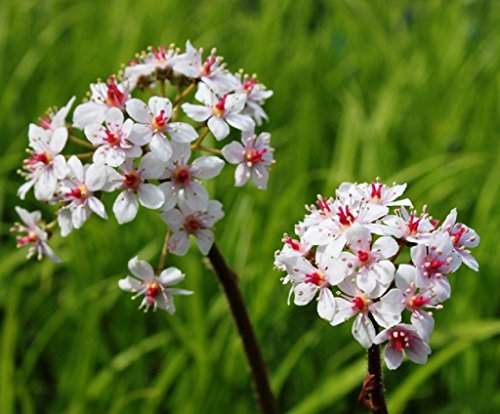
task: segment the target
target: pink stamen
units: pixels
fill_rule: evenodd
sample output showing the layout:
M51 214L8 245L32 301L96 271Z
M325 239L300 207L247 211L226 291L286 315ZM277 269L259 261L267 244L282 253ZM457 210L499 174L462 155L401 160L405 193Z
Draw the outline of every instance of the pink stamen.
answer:
M390 341L388 345L389 346L399 352L402 352L404 348L409 348L410 346L410 338L407 334L407 333L403 331L399 331L395 330L396 331L393 331L390 337Z
M325 198L317 200L316 203L316 204L320 209L323 213L329 213L332 211L327 199L325 196Z
M125 94L119 90L114 76L111 76L108 81L107 86L107 101L108 105L120 108L123 107L125 99Z
M248 93L252 90L255 85L259 83L255 79L249 78L251 79L246 80L243 85L243 89Z
M285 244L289 245L292 249L296 251L300 251L300 246L299 242L289 237L285 240Z
M467 230L464 226L460 226L459 230L456 233L452 234L451 235L452 241L454 246L456 246L459 244L460 240L463 235Z
M413 235L417 233L419 224L422 218L420 217L417 219L415 219L415 214L412 213L407 224L411 235Z
M307 274L306 273L305 283L311 283L317 286L322 286L325 282L323 274L319 272L313 272L315 273Z
M175 181L184 186L188 185L190 181L190 174L189 170L185 167L180 167L176 169L174 173L174 177Z
M202 222L195 216L188 216L185 220L185 225L184 223L185 228L188 233L193 234L200 229L204 228L204 226Z
M203 68L205 75L210 75L210 72L211 74L213 64L216 62L216 56L210 55L206 60L203 66Z
M268 151L265 148L261 150L260 151L255 149L249 150L247 151L245 156L246 160L252 164L254 164L259 163L264 161L262 157Z
M133 171L133 172L126 173L124 176L123 184L125 188L133 190L137 190L139 187L142 181L137 172Z
M161 289L160 285L159 284L155 282L148 285L146 292L146 296L148 305L150 306L154 303L156 296L160 293Z
M52 120L49 117L45 116L41 116L38 121L38 124L43 128L46 130L50 129Z
M119 146L121 140L120 139L120 135L118 132L114 132L107 130L105 130L105 134L106 136L104 139L105 142L112 146Z
M353 305L354 308L360 312L365 312L368 308L368 302L363 296L359 295L359 296L354 297L352 301Z
M358 251L357 255L359 260L361 263L362 264L366 264L370 262L371 257L370 252L360 251Z
M225 104L227 96L227 94L220 98L220 99L214 106L214 111L217 116L220 116L224 114L225 112Z
M340 223L344 226L348 227L352 225L355 221L355 218L350 211L350 209L348 205L345 208L339 207L337 213Z
M382 198L381 193L383 186L383 184L378 184L378 187L376 184L372 183L371 186L371 197L372 199L375 198L381 199Z
M165 60L166 58L166 47L167 46L163 45L158 48L153 48L152 51L154 57L157 62L160 62Z

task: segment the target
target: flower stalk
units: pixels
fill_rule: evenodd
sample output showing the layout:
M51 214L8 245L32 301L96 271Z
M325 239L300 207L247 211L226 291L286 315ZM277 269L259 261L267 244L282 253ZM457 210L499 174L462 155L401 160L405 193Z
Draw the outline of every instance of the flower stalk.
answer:
M236 273L228 266L222 254L215 242L207 255L212 265L229 303L230 309L243 344L248 363L250 367L261 414L277 414L278 412L274 396L272 392L264 361L241 293L238 287L238 282Z

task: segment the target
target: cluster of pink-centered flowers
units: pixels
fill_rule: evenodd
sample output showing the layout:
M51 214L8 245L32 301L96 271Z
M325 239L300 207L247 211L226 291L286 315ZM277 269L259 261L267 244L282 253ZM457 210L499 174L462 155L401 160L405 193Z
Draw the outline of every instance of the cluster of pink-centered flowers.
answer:
M275 255L275 266L288 273L282 282L291 285L290 298L293 294L295 305L305 306L317 296L317 313L334 326L353 319L352 335L365 348L387 342L384 353L387 368L394 369L400 366L404 352L409 359L417 363L425 363L430 352L429 337L434 327L434 321L431 310L440 309L451 293L448 278L463 264L478 271L478 264L468 249L479 245L479 237L473 229L456 221L457 213L454 208L441 224L430 217L425 208L418 214L410 200L402 197L406 185L387 185L378 182L357 184L343 183L336 192L336 198L318 197L317 205L307 206L308 215L295 227L297 239L284 235L284 247ZM378 325L385 329L377 334Z
M109 216L102 199L108 197L113 200L112 211L119 224L132 222L141 208L155 210L169 229L165 251L178 255L186 254L193 236L203 256L208 253L214 241L213 225L224 216L221 202L210 199L203 182L219 175L227 162L235 165L235 186L243 186L249 179L260 189L266 188L273 157L269 133L255 130L268 117L262 106L272 94L256 77L228 71L222 57L218 56L215 49L205 56L188 41L184 51L171 46L150 49L141 53L118 74L91 85L87 100L75 107L74 96L63 108L49 110L36 124L30 124L28 156L19 172L26 180L17 193L23 201L32 188L35 199L52 205L57 218L49 224L42 220L40 212L30 212L17 207L22 223L16 223L12 230L18 234L18 246L29 246L28 256L47 257L59 261L47 242L57 227L63 237L82 227L93 213L106 221ZM155 273L149 264L134 257L128 264L133 276L120 281L120 288L144 297L141 307L161 308L173 312L172 295L187 292L167 287L182 280L183 274L176 268L160 269Z

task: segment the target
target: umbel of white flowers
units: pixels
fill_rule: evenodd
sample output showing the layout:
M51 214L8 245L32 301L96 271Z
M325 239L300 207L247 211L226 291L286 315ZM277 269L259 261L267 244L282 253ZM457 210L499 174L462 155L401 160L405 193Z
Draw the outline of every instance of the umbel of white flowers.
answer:
M119 225L133 221L141 208L156 210L168 229L164 254L186 255L193 235L202 254L206 256L214 242L213 227L224 215L221 202L211 199L203 183L218 176L227 162L236 166L234 173L237 188L251 180L260 189L266 189L274 151L270 144L270 133L255 131L268 117L262 106L272 94L256 77L230 72L214 48L206 57L188 41L184 52L174 46L151 48L141 53L117 75L111 75L106 82L91 84L88 99L74 108L71 123L68 119L75 100L74 96L60 110L50 110L29 128L28 156L19 172L26 180L17 193L23 201L32 188L37 200L52 205L57 218L49 223L43 221L39 211L31 212L16 208L23 223L16 223L11 231L18 233L18 246L28 246L28 256L48 257L55 261L60 261L47 243L57 227L63 237L82 227L93 213L106 221L109 216L101 199L116 194L112 209ZM187 292L164 287L182 280L166 270L157 276L140 259L134 258L129 263L130 270L137 279L128 278L120 281L120 288L145 297L140 307L174 311L172 295ZM142 101L145 89L149 91L149 100ZM219 141L231 141L219 148ZM77 147L84 148L86 152L76 152ZM207 139L211 134L216 140Z
M275 254L275 266L286 273L282 283L291 285L289 300L293 294L295 305L305 306L317 296L317 311L319 316L334 326L355 318L352 327L353 337L365 348L387 342L384 352L387 367L394 370L400 366L404 352L412 362L425 363L430 353L429 338L435 325L431 310L443 308L442 303L451 297L449 278L463 264L476 271L480 267L468 249L478 246L480 240L475 231L464 224L457 223L457 211L453 208L441 224L430 217L426 209L419 215L408 198L401 199L407 184L389 186L378 182L357 184L342 183L336 192L335 198L318 197L316 205L306 206L308 213L295 227L296 239L285 235L283 248ZM409 249L411 260L408 265L397 260L404 249ZM375 323L385 329L377 335ZM408 316L410 324L402 323Z

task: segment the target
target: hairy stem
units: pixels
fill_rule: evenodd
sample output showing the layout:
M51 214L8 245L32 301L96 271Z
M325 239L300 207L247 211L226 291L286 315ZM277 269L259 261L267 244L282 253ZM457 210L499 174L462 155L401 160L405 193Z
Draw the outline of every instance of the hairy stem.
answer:
M156 272L158 276L162 270L164 270L165 265L168 253L168 244L170 236L170 232L171 231L167 230L165 236L164 243L162 248L160 257Z
M373 344L368 350L368 371L371 378L370 390L368 392L369 404L365 404L374 414L388 414L384 393L384 388L379 345ZM379 327L371 314L368 315L375 328L375 330L378 334Z
M177 96L175 101L174 106L178 106L194 89L196 87L196 83L192 83L181 93Z
M95 148L91 143L79 138L72 135L69 135L68 137L69 141L74 143L80 146L90 149L94 150Z
M231 312L237 326L238 331L243 343L247 360L250 366L260 408L261 414L276 414L278 411L274 397L271 390L266 368L264 362L243 298L238 286L237 280L237 276L233 270L229 268L222 254L215 243L207 255L213 267L229 303Z

